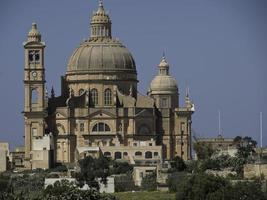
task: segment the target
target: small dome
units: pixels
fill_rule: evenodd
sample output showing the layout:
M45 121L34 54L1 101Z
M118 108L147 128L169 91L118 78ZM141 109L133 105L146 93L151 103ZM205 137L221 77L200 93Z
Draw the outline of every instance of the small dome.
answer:
M175 79L172 77L168 75L157 75L152 81L150 84L150 92L176 92L178 91L178 87Z
M178 87L176 81L173 77L169 75L169 65L165 57L166 56L163 56L158 66L159 70L159 74L152 80L150 84L149 93L153 94L176 93L178 92Z
M76 48L69 60L67 72L69 73L97 71L102 71L106 72L113 71L118 71L122 70L123 71L136 73L136 68L134 60L131 54L126 47L119 42L115 40L108 38L98 38L83 42L78 48Z

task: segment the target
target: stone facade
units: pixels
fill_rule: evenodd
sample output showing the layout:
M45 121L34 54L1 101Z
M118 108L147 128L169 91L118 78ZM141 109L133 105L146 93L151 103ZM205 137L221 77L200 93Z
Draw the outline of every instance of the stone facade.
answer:
M227 151L232 149L236 149L236 145L234 143L234 138L225 138L221 135L216 136L218 137L210 138L196 138L196 142L204 143L207 144L211 145L212 149L216 150Z
M254 164L248 164L244 165L244 178L248 178L249 179L257 177L261 177L263 175L266 180L267 178L267 164L261 163L256 163Z
M148 175L157 174L157 166L135 166L133 170L133 179L135 183L136 186L141 186L143 178Z
M17 170L19 171L24 169L25 152L25 148L23 147L17 147L16 146L15 151L10 152L10 156L11 166L12 169Z
M53 136L50 132L50 134L42 136L43 137L35 137L33 140L32 150L30 154L31 156L31 168L34 169L40 168L43 169L48 169L52 167L55 162L54 147L54 143Z
M194 111L194 105L186 94L186 104L183 108L179 104L179 97L178 86L174 78L169 75L169 66L164 56L159 65L159 73L151 83L147 96L141 95L138 91L137 85L138 81L135 63L131 54L125 46L111 36L111 19L105 11L101 2L98 9L93 15L91 21L91 36L76 48L69 60L66 74L61 79L61 93L57 96L52 88L50 96L45 90L45 79L44 56L45 43L41 39L41 34L37 29L37 25L33 24L27 40L24 44L25 52L25 75L24 79L25 95L24 115L25 123L25 158L29 168L32 160L30 153L32 151L34 138L42 136L51 132L55 139L55 158L57 163L72 163L79 159L78 149L89 147L100 147L102 151L109 151L114 159L117 151L130 153L127 155L134 155L137 148L132 144L153 141L153 147L149 147L153 153L158 152L160 158L170 160L177 155L186 160L191 159L191 116Z
M7 170L8 169L9 155L9 144L5 142L0 142L0 172L3 172Z
M0 172L3 172L7 170L7 164L8 160L7 162L7 156L6 151L2 150L1 148L0 151Z

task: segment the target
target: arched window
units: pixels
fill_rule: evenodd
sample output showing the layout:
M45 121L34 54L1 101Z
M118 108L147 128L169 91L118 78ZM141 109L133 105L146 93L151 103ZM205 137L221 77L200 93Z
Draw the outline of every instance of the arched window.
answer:
M57 125L56 123L58 134L60 134L61 135L66 133L65 130L64 126L62 124L58 123Z
M109 152L104 152L104 156L107 157L111 157L111 153Z
M136 153L135 151L135 156L142 156L142 152L138 151Z
M106 89L104 93L104 104L107 105L107 106L112 104L112 93L110 89Z
M150 131L147 125L144 124L140 126L138 130L138 134L146 135L151 133L150 132Z
M149 158L147 159L152 158L152 152L148 151L146 152L145 153L145 158Z
M115 152L115 159L121 159L122 157L122 153L120 152Z
M128 152L124 152L123 155L124 156L128 156Z
M122 132L122 123L120 123L119 126L119 132Z
M38 50L31 50L33 51L29 51L29 61L32 62L39 61L40 57L40 51Z
M160 101L160 106L163 108L167 108L169 106L168 103L168 99L166 98L161 98Z
M82 95L84 93L84 89L80 89L79 91L79 95Z
M93 106L98 105L98 93L97 89L93 89L91 90L91 94L92 104L95 105Z
M106 124L102 122L95 124L92 130L92 132L110 132L111 131L109 126Z
M80 123L80 132L84 132L84 123Z
M31 103L38 103L38 93L37 89L32 89L31 94Z
M38 136L37 129L38 128L32 128L32 136L36 136L34 137Z

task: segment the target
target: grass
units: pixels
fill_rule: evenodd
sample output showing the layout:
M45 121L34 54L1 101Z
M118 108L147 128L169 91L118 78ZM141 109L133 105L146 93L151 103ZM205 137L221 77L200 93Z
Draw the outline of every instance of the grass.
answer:
M163 192L156 191L152 192L124 192L112 194L119 198L119 200L159 200L175 200L175 193Z

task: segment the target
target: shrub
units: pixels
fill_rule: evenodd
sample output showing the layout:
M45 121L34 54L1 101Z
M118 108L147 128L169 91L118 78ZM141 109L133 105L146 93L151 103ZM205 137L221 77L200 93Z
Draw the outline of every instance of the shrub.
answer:
M157 189L156 174L154 173L150 174L149 174L145 176L142 180L141 184L141 188L142 190L151 191L155 191Z
M168 187L170 192L177 192L177 190L179 186L179 184L181 184L187 176L187 173L183 172L174 172L176 173L171 173L173 174L169 175L168 180Z
M124 162L112 161L112 165L111 163L112 168L110 170L110 174L120 174L131 173L133 169L133 166L128 163L129 162Z
M115 191L118 192L132 191L136 191L140 189L136 186L135 185L134 181L131 174L129 173L126 174L120 175L119 176L115 176Z
M184 171L186 169L186 165L184 161L181 157L177 156L171 161L171 167L177 171Z

